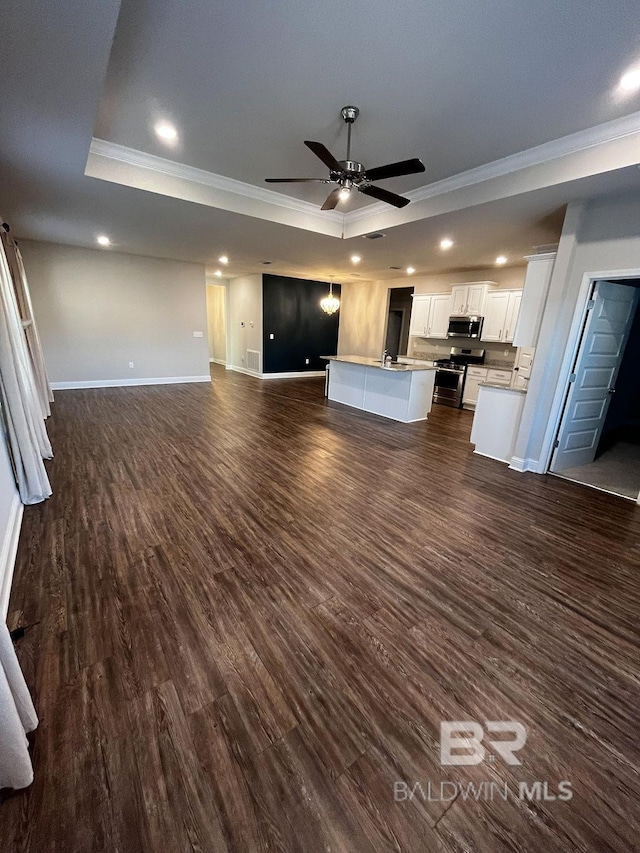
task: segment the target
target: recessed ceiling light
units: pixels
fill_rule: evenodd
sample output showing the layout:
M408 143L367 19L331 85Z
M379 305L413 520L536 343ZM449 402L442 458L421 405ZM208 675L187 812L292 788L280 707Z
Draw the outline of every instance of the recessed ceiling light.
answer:
M440 241L440 248L443 250L447 250L451 248L454 244L453 240L449 238L445 238Z
M216 277L220 277L222 276L222 272L220 270L216 270L214 273L214 274Z
M415 268L412 266L408 266L406 269L407 274L412 274L415 272Z
M165 141L171 142L176 140L178 135L175 126L169 122L163 121L158 123L153 127L158 137Z
M361 256L355 254L353 255L352 255L350 259L353 264L358 264L361 260Z
M111 242L108 236L104 235L98 235L97 240L98 244L105 247L110 245L112 243Z
M229 260L228 256L224 255L223 255L218 258L219 262L223 264L224 265L228 264Z
M498 265L503 265L507 263L508 258L503 255L499 255L501 256L496 257L495 263Z
M619 89L628 93L636 91L640 88L640 67L627 72L620 78L619 85Z

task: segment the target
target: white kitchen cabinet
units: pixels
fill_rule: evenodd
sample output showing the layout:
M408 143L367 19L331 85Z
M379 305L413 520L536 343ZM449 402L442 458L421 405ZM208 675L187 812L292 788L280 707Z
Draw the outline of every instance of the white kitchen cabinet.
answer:
M536 346L556 255L555 252L528 256L528 264L522 296L522 303L518 318L518 322L514 328L513 345L519 347L531 348Z
M522 296L522 291L505 291L493 291L487 295L482 335L480 340L499 342L511 342L517 322Z
M447 338L448 334L449 318L451 314L451 294L436 294L431 297L431 302L428 331L428 337L433 338Z
M463 394L463 407L470 408L474 408L477 402L479 386L481 382L487 381L487 368L476 367L468 366L467 371Z
M427 336L431 306L431 295L425 295L419 294L413 296L413 301L411 313L409 335L425 337Z
M509 291L496 291L491 293L487 296L481 340L486 341L495 341L499 342L504 340L504 333L506 325L506 320L509 303Z
M451 294L420 294L414 295L412 309L409 334L415 336L433 338L447 338L449 317L451 312Z
M454 315L471 315L482 316L484 313L487 296L495 286L495 282L490 282L473 282L466 284L456 285L452 287L451 300L451 313Z
M533 359L535 352L535 348L519 348L517 354L514 369L512 387L526 390L528 387L529 379L531 374Z
M512 370L496 369L488 369L487 374L487 381L494 384L504 385L506 388L511 384L512 376Z
M513 291L510 294L506 320L506 326L504 340L510 343L513 341L515 331L521 306L522 298L522 291Z

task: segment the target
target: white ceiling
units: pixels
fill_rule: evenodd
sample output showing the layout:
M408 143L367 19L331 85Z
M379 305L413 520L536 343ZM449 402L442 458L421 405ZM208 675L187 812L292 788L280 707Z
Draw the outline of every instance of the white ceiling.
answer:
M501 252L518 262L534 245L558 240L563 204L595 195L640 190L640 171L612 158L605 170L592 167L496 192L484 199L422 211L415 202L407 208L420 219L386 217L384 240L340 239L201 202L197 204L155 186L153 173L129 186L84 175L92 136L261 188L264 176L324 175L324 168L303 145L303 139L318 139L342 158L346 138L338 109L353 102L363 110L354 130L353 153L370 166L419 155L425 162L427 174L384 182L386 187L402 193L569 134L640 110L640 97L621 99L612 94L619 75L639 57L636 2L583 2L579 5L542 0L537 3L421 1L391 4L377 0L331 0L315 5L285 0L228 2L157 0L123 1L119 19L117 0L41 0L27 4L6 0L3 6L3 123L8 132L0 140L0 210L18 236L94 246L96 233L107 233L122 251L212 263L223 250L231 256L230 274L268 270L302 276L344 276L354 270L347 258L355 251L364 256L357 273L366 278L397 276L387 267L411 263L421 272L486 266ZM174 149L161 144L151 132L156 118L167 117L180 129L180 143ZM319 205L328 188L314 185L298 187L299 197ZM446 233L456 238L454 250L443 256L436 245Z

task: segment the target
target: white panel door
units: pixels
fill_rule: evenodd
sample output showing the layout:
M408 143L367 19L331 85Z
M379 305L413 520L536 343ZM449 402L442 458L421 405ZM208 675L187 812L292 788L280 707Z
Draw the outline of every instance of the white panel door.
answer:
M509 300L509 291L497 291L487 294L485 315L482 333L481 340L486 341L502 341L504 337Z
M409 332L410 336L419 336L426 337L428 329L431 304L431 296L415 296L413 300L411 315Z
M468 288L467 303L466 312L470 315L482 316L487 288L486 285L470 285Z
M448 293L441 295L433 295L431 298L431 305L429 325L428 337L433 338L447 338L448 334L449 318L451 314L451 297Z
M622 357L640 293L638 288L601 281L595 287L571 381L564 412L550 469L555 473L570 467L586 465L594 460L598 444L610 402Z
M517 323L522 300L522 291L514 291L510 293L506 319L505 330L503 339L507 342L512 342Z

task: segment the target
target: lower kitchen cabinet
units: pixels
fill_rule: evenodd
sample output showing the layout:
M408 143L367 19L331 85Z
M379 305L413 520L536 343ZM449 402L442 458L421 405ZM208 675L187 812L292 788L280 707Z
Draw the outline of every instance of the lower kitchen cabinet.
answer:
M487 368L472 367L470 366L467 371L463 394L463 407L468 408L475 408L477 402L479 383L487 381Z
M463 395L463 407L470 408L475 408L477 402L480 383L488 382L506 387L510 387L512 380L512 371L493 368L487 368L468 366Z

